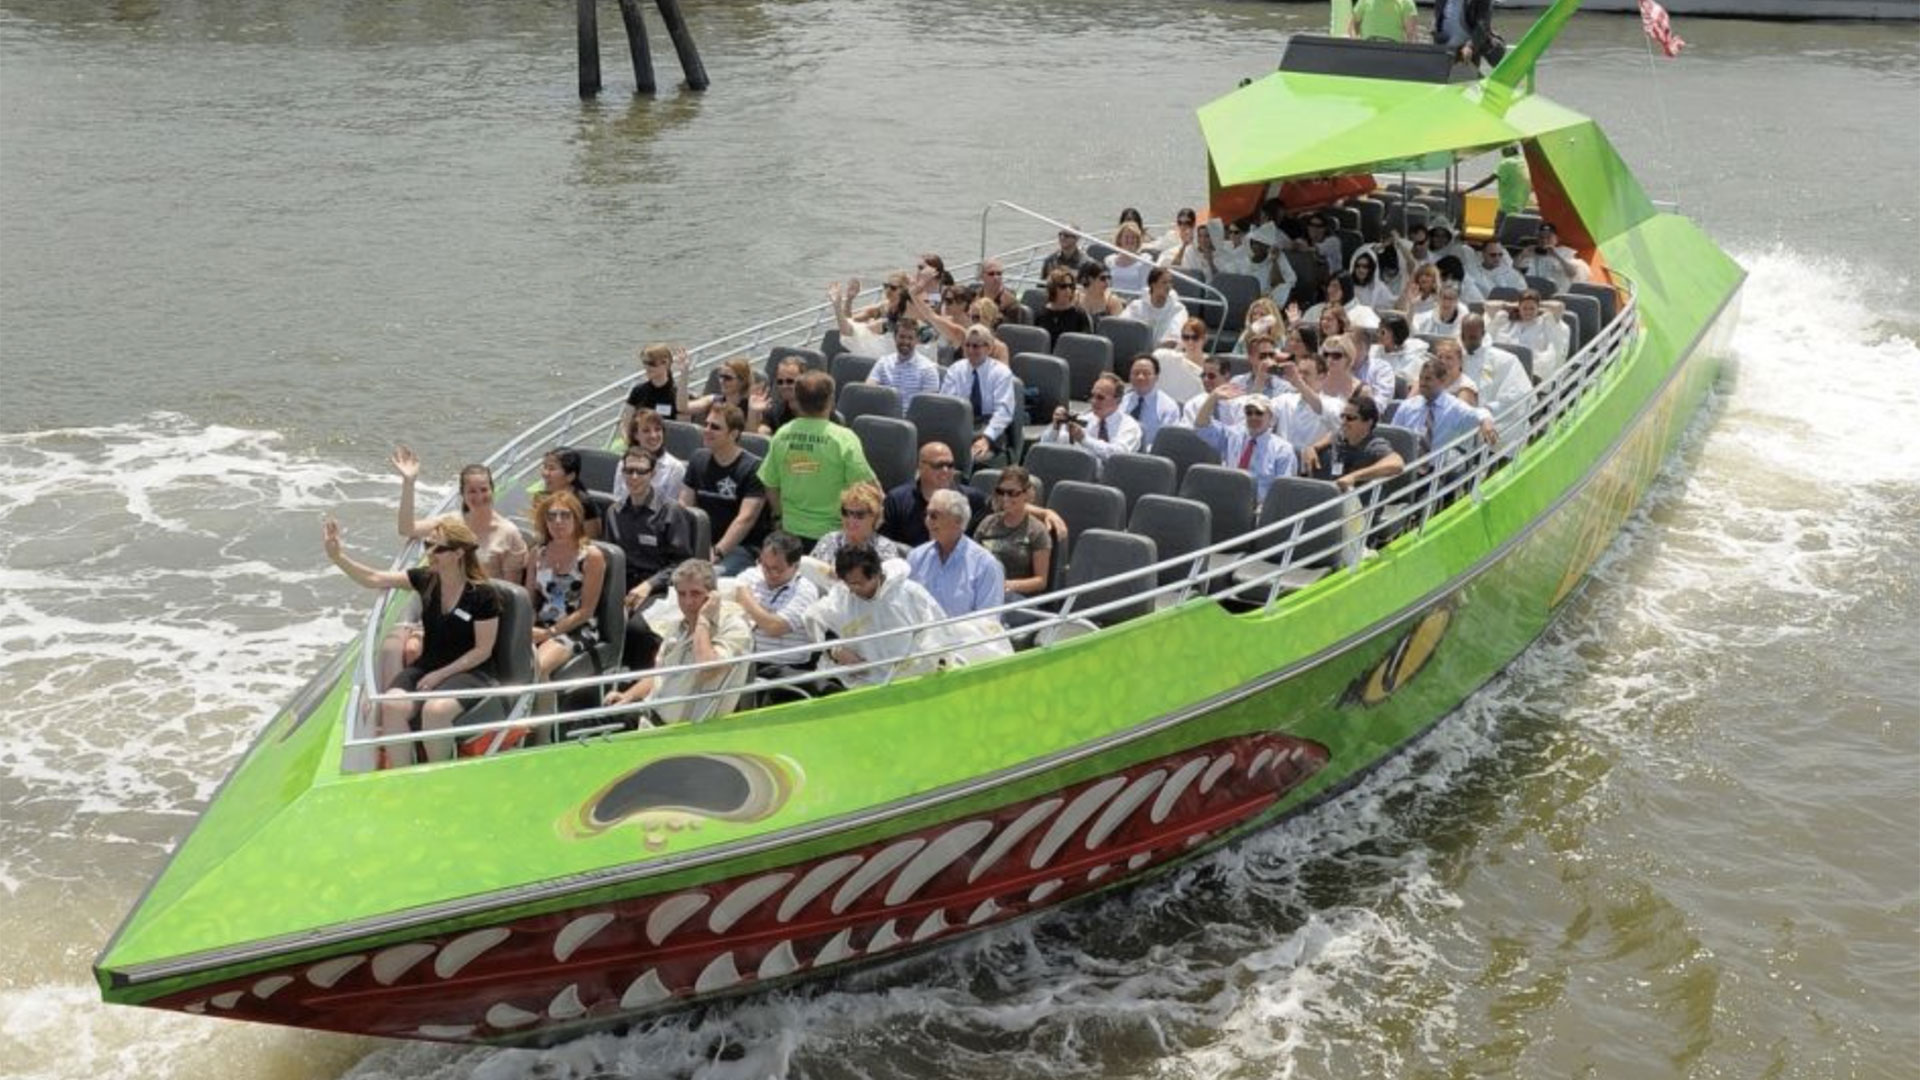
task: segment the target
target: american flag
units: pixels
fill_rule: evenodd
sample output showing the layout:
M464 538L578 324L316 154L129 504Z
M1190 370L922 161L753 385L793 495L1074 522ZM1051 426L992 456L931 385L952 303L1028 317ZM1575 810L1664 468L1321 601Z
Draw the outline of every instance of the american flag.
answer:
M1648 37L1659 45L1664 55L1670 58L1676 57L1687 44L1672 31L1668 11L1656 0L1638 0L1643 28Z

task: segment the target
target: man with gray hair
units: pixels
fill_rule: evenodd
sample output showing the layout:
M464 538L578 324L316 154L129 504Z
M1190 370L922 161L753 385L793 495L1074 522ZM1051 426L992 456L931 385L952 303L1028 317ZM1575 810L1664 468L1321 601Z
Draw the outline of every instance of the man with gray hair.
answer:
M738 605L721 597L714 565L705 559L687 559L670 574L675 601L669 614L661 604L648 615L662 639L655 666L668 671L649 675L608 697L607 704L628 704L649 701L666 701L651 711L661 724L700 722L731 713L738 701L738 692L719 693L689 701L670 701L681 696L716 691L736 691L748 677L747 665L716 663L748 655L752 648L752 629ZM670 670L683 665L717 665L688 671Z
M930 539L912 550L908 559L911 579L925 588L948 616L958 616L992 608L1003 602L1005 579L1003 566L988 550L965 534L972 515L967 497L950 488L933 492L928 501L925 517Z

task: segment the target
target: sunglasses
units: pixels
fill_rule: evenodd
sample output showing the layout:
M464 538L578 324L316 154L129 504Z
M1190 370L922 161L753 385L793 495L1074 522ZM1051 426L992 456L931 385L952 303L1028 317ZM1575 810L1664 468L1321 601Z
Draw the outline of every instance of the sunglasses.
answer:
M729 430L727 426L723 424L708 423L704 426L706 431L717 432L723 432Z
M985 271L982 276L987 277L998 278L1003 276L1003 271L992 270L990 271Z
M943 470L952 469L956 466L953 460L949 459L947 460L929 462L925 463L927 467L937 470Z
M1267 415L1266 411L1262 409L1254 407L1249 407L1244 410L1245 415L1251 417L1263 417Z
M993 493L999 497L1008 498L1016 497L1027 493L1027 489L1023 488L996 488Z
M985 342L977 341L969 341L965 343L964 347L970 349L986 349L990 348L990 344Z
M1318 354L1322 359L1331 360L1343 360L1348 358L1345 352L1333 350L1323 350Z
M1183 333L1180 336L1181 340L1186 341L1196 341L1201 340L1201 335L1192 333Z
M782 379L776 379L776 386L792 386L797 384L797 379L787 378Z
M1354 422L1360 421L1362 418L1359 414L1355 413L1350 414L1346 413L1343 413L1341 418L1345 421Z
M428 554L432 555L449 552L455 552L461 550L460 545L445 543L429 543L425 549Z
M544 512L544 518L549 521L554 521L569 520L575 516L572 511L567 509L550 509Z
M638 477L650 475L654 470L634 467L622 467L622 474L629 477Z
M871 511L865 508L855 507L841 507L839 511L841 517L845 518L860 519L865 519L872 515Z
M734 382L738 381L738 377L730 373L723 373L718 376L719 381L724 382Z

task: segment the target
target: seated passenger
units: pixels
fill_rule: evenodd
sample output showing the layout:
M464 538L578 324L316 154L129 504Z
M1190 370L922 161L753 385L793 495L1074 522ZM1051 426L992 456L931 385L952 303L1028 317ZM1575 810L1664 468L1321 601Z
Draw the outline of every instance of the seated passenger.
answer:
M1071 416L1065 406L1057 407L1051 423L1039 441L1078 447L1103 463L1115 451L1136 452L1142 449L1141 425L1118 409L1124 389L1119 377L1109 372L1098 376L1089 395L1091 415L1082 419Z
M579 500L566 490L544 496L535 503L533 517L537 542L523 582L533 599L535 660L540 679L546 678L572 656L584 653L600 641L596 615L605 571L605 558L583 533L580 524L584 515Z
M925 513L925 524L931 539L913 549L908 558L911 578L927 589L948 616L957 616L986 610L1001 605L1005 589L1005 572L996 558L965 533L973 517L966 497L951 489L933 492Z
M1298 460L1304 461L1308 449L1336 430L1344 401L1325 392L1326 360L1316 353L1298 361L1289 361L1282 365L1280 372L1288 388L1286 392L1272 399L1272 431L1292 447Z
M1438 268L1430 262L1419 266L1410 277L1397 309L1410 319L1415 319L1431 310L1438 304L1441 281Z
M1405 463L1386 438L1377 433L1379 408L1373 399L1364 395L1346 403L1341 412L1341 423L1338 431L1309 450L1308 465L1310 474L1317 478L1330 480L1346 491L1398 475L1403 471Z
M1525 275L1545 279L1553 283L1555 293L1565 292L1572 283L1591 280L1591 268L1572 248L1561 245L1556 227L1552 223L1543 221L1539 226L1535 238L1524 245L1515 266Z
M690 559L677 566L670 577L676 602L669 611L664 605L655 609L652 631L661 637L657 667L666 668L713 663L746 656L752 648L752 631L740 608L720 597L714 565L704 560ZM643 677L624 689L608 694L607 704L629 704L739 688L751 674L745 662ZM737 704L738 693L721 693L688 701L666 702L651 710L662 724L699 723L731 713Z
M986 494L961 482L954 453L943 441L929 441L919 448L916 476L913 480L897 486L885 494L883 511L878 527L883 536L909 549L926 542L930 535L926 526L926 513L932 497L937 491L954 490L963 495L970 505L970 515L981 515L989 508ZM890 557L883 547L882 557Z
M1409 385L1417 381L1419 368L1427 358L1429 351L1425 341L1413 337L1406 318L1397 313L1388 313L1381 317L1374 354L1388 366L1395 376L1406 379ZM1388 397L1381 400L1391 400L1390 392Z
M855 356L878 357L888 352L892 330L898 320L907 313L910 280L903 271L888 275L884 284L881 301L856 313L851 306L860 291L859 279L851 279L843 286L836 282L828 287L828 296L844 348Z
M918 322L909 315L897 320L893 334L894 349L875 363L866 380L869 384L891 387L898 394L901 408L900 416L904 417L907 405L918 394L939 392L942 375L941 369L930 356L920 351Z
M1161 370L1160 361L1152 355L1143 354L1132 359L1129 370L1131 386L1121 398L1120 411L1135 420L1141 426L1141 447L1150 447L1161 427L1179 424L1181 417L1181 406L1171 395L1158 388Z
M1292 446L1272 430L1273 408L1272 401L1263 394L1248 394L1241 401L1242 424L1235 426L1222 425L1212 422L1213 408L1204 405L1196 418L1195 431L1221 456L1224 464L1250 473L1255 480L1256 500L1263 500L1275 476L1294 476L1299 468Z
M1082 268L1096 262L1079 247L1079 231L1077 227L1060 230L1057 235L1058 251L1047 256L1042 265L1041 273L1050 283L1054 278L1054 271L1063 269L1076 276Z
M738 444L746 419L737 407L724 403L716 407L703 423L703 447L689 461L680 500L683 506L700 508L708 516L712 540L710 554L723 575L731 576L751 565L759 542L770 529L764 507L768 497L760 476L761 460ZM824 379L824 373L812 372Z
M562 446L543 455L541 470L541 480L534 490L537 502L539 495L565 492L572 495L581 509L585 538L598 539L601 533L600 509L591 497L588 489L581 478L582 458L578 451Z
M1263 296L1254 300L1249 306L1245 316L1245 324L1236 345L1236 351L1243 355L1251 356L1252 338L1263 337L1271 344L1288 329L1280 307L1269 297Z
M1036 595L1047 591L1051 569L1051 552L1054 546L1054 530L1038 516L1031 504L1033 486L1031 476L1024 467L1008 466L1001 474L992 495L995 511L979 521L974 531L975 540L997 559L1002 567L1007 597Z
M1352 300L1354 304L1377 310L1391 309L1398 295L1384 283L1380 275L1376 250L1372 245L1366 245L1356 252L1349 265L1349 277L1352 287Z
M1330 277L1339 274L1346 264L1342 246L1324 212L1314 212L1306 218L1307 248L1317 254L1321 261L1323 272Z
M1462 370L1463 352L1457 339L1448 338L1440 340L1433 348L1433 358L1441 362L1443 369L1443 389L1471 407L1480 405L1478 385Z
M852 482L875 479L858 437L849 429L831 422L835 382L826 372L808 371L801 376L795 388L795 406L799 414L775 435L757 474L783 527L809 546L838 525L839 496Z
M630 391L616 428L624 432L636 412L654 412L664 419L679 418L678 406L683 396L675 375L676 370L684 372L690 366L685 350L679 346L655 343L644 347L640 354L644 377Z
M1201 367L1202 391L1188 398L1182 408L1181 426L1194 427L1201 407L1213 408L1212 423L1232 425L1240 422L1239 404L1237 400L1245 392L1231 384L1231 362L1224 356L1208 356Z
M1482 441L1491 447L1498 444L1497 431L1487 410L1468 404L1446 390L1449 379L1447 362L1435 356L1427 360L1421 367L1417 393L1411 394L1400 404L1394 416L1395 426L1414 431L1421 439L1423 455L1477 430Z
M375 570L347 556L341 548L339 523L329 514L323 520L323 548L329 560L362 587L382 589L410 588L420 596L423 638L421 654L386 684L385 690L407 692L452 691L497 685L490 661L500 623L498 600L477 557L478 539L464 523L443 518L432 526L427 538L427 565L402 572ZM443 698L420 703L399 702L380 705L375 736L408 733L417 711L420 731L450 729L460 713L484 700ZM414 744L396 743L381 748L382 767L413 763ZM428 760L448 760L455 754L451 739L432 739L419 744Z
M1113 278L1111 272L1104 264L1095 262L1083 267L1078 276L1080 291L1076 302L1092 322L1106 316L1119 314L1125 309L1125 301L1111 291Z
M1111 276L1112 288L1128 296L1135 296L1145 291L1148 285L1148 274L1154 267L1150 259L1143 255L1144 233L1140 225L1129 221L1121 224L1114 237L1115 252L1105 258L1105 264Z
M1021 403L1016 401L1016 380L1007 364L993 356L996 340L985 326L977 324L966 328L961 352L965 362L950 364L938 389L941 393L971 403L974 437L970 450L972 461L977 464L1005 460L1008 431L1020 419Z
M1467 310L1461 305L1459 288L1451 284L1441 286L1435 306L1431 310L1415 317L1412 329L1414 333L1458 339L1460 320Z
M1182 406L1194 395L1205 391L1199 376L1208 352L1209 332L1203 320L1190 318L1181 329L1178 348L1162 348L1154 350L1152 355L1159 363L1159 373L1155 386Z
M997 259L988 257L980 266L977 288L979 297L989 300L1004 314L1011 314L1021 306L1019 298L1005 283L1004 265Z
M839 504L839 528L829 531L816 542L809 553L811 559L821 564L816 582L823 591L830 585L838 551L847 546L867 546L875 548L883 560L904 562L911 548L877 532L881 525L885 498L873 480L862 480L848 486L841 494ZM951 462L951 453L942 443L936 444ZM922 457L924 473L926 452L923 448ZM952 475L950 466L946 475Z
M1076 303L1076 279L1073 271L1063 267L1051 270L1047 279L1047 303L1034 314L1034 325L1049 332L1050 347L1056 346L1063 333L1091 333L1093 328L1092 318Z
M752 404L752 410L760 419L756 430L762 435L771 435L797 414L793 402L793 393L799 377L806 369L806 365L796 356L783 357L776 367L773 395L766 394L764 387L757 388Z
M1557 301L1542 301L1537 291L1529 289L1522 292L1518 300L1512 307L1500 302L1489 302L1486 308L1495 344L1517 344L1530 349L1533 377L1541 386L1549 383L1567 360L1568 331L1560 316L1565 307Z
M1274 222L1268 221L1256 227L1248 234L1247 243L1252 274L1261 281L1263 289L1276 305L1283 307L1293 301L1292 292L1298 284L1298 274L1282 252L1289 244Z
M1122 316L1145 323L1150 328L1150 341L1157 347L1177 347L1180 331L1189 320L1188 310L1173 288L1172 273L1163 267L1151 267L1147 273L1145 294L1133 300L1122 312Z
M1483 299L1496 288L1509 288L1519 291L1528 287L1523 276L1514 266L1505 247L1496 239L1487 239L1478 246L1479 258L1470 262L1467 267L1469 281L1476 285Z
M1461 344L1463 368L1479 388L1480 403L1492 413L1504 442L1517 446L1526 440L1535 397L1533 383L1516 355L1487 343L1486 325L1483 316L1471 313L1462 322Z
M707 418L714 409L722 405L733 405L749 423L753 422L751 394L753 383L753 374L750 362L743 356L737 356L722 362L717 375L718 389L716 393L688 399L686 388L682 385L680 410L690 421L699 422Z
M963 662L1011 652L1005 640L970 643L965 631L928 625L947 618L937 602L924 588L896 569L883 568L878 552L867 546L842 547L835 557L836 584L808 611L807 620L817 640L830 633L843 640L875 634L884 636L854 644L830 643L825 658L833 666L877 663L881 665L836 675L847 686L875 685L889 678L935 670L945 662Z
M655 493L661 500L678 503L686 471L686 463L667 450L664 422L657 412L643 411L635 414L627 426L617 448L623 450L638 448L646 450L654 459L653 485Z
M660 498L651 483L657 467L651 454L639 447L629 449L621 462L621 473L627 492L605 516L607 540L619 546L625 554L624 608L636 615L665 593L673 568L692 556L693 522L681 504ZM644 619L632 617L627 622L623 655L624 665L636 669L651 666L659 643Z
M805 613L821 595L815 585L800 573L804 550L798 540L784 531L775 531L763 542L756 566L737 577L734 599L752 627L752 653L761 654L759 662L763 667L776 666L796 667L811 666L813 641L805 623Z
M460 519L479 540L478 556L489 577L517 580L523 571L528 555L528 546L516 525L494 509L494 477L486 465L473 464L463 467L458 478L461 500ZM419 459L409 447L400 444L389 460L402 481L397 520L399 535L406 539L428 539L442 519L419 520L415 513L415 491L420 465Z

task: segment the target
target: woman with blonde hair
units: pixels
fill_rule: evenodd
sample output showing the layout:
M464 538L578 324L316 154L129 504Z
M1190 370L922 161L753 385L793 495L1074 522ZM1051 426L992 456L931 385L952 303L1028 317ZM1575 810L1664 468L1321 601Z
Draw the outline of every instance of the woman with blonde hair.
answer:
M447 517L434 523L427 533L427 565L402 572L376 570L353 559L342 551L339 523L329 514L323 520L323 547L329 560L362 587L382 589L409 588L420 596L423 646L420 655L388 681L384 689L405 692L451 691L496 685L490 661L499 628L499 601L478 558L479 540L464 523ZM381 704L376 723L376 735L400 735L411 730L417 712L421 731L450 729L460 714L480 702L481 698L440 698L420 703L400 702ZM397 743L384 747L381 757L384 765L412 763L413 744ZM451 740L433 739L418 743L429 760L447 760L455 753Z
M537 541L523 582L535 604L533 639L539 677L546 678L572 656L583 653L599 642L597 615L605 568L605 557L584 533L585 510L573 492L563 490L544 495L534 506L533 520Z
M1255 335L1263 335L1277 341L1288 327L1278 305L1271 297L1261 296L1252 301L1244 315L1244 326L1237 345L1237 351L1245 355L1247 339Z
M1105 262L1112 276L1112 287L1131 296L1146 290L1148 274L1154 267L1153 261L1143 256L1144 232L1140 225L1126 220L1116 231L1114 243L1117 251L1106 258Z
M841 527L826 534L815 545L809 557L825 564L829 576L839 550L844 547L864 544L875 548L883 561L890 559L907 559L908 549L878 532L884 510L885 496L878 484L871 481L859 481L844 489L839 500Z

